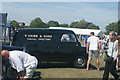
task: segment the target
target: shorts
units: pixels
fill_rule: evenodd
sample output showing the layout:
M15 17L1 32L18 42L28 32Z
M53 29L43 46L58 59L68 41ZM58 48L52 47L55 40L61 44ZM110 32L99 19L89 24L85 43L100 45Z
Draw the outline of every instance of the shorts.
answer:
M99 55L98 50L89 50L89 54L88 58L92 58L93 54L94 55L96 59L100 56Z

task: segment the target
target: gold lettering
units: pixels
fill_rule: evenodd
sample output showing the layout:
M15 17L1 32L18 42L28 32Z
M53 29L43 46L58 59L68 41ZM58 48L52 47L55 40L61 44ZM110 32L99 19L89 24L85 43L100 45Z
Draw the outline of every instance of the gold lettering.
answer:
M34 35L26 34L23 36L31 38L39 38L37 37L42 38L52 38L52 35Z
M37 38L39 36L37 35L25 35L25 37L33 37Z
M50 37L51 39L52 35L44 35L44 37Z
M39 37L42 37L42 35L39 35Z
M50 38L46 38L45 40L52 40Z
M27 37L27 34L23 35L26 37Z
M44 40L44 38L40 38L37 40Z
M35 38L27 38L27 40L38 40Z
M38 37L38 35L35 36Z

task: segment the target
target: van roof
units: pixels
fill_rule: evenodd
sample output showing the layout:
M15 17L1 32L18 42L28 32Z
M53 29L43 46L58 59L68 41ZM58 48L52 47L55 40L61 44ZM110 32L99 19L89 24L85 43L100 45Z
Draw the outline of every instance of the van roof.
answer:
M71 30L59 29L55 29L43 28L25 28L23 29L18 29L15 31L24 31L28 30L26 31L37 30L42 30L45 31L43 30L48 31L67 31L75 33Z

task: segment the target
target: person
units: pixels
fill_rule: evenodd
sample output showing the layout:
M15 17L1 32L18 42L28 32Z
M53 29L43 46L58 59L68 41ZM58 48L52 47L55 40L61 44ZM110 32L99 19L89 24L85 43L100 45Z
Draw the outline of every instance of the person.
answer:
M85 37L85 48L87 44L87 41L89 37L87 34Z
M119 66L119 57L117 57L116 64L116 70L118 70ZM118 39L117 38L116 42L119 43ZM118 51L119 52L119 48ZM119 53L117 54L119 55Z
M106 60L105 63L105 67L103 75L103 80L108 80L109 74L109 72L114 76L115 80L119 80L119 76L116 72L116 63L118 52L118 41L115 39L117 39L117 35L116 32L113 31L109 33L109 38L108 49L107 53L108 57L112 57L112 59L110 60Z
M102 45L103 45L102 38L99 38L99 43L100 51L99 49L100 56L101 56L103 52Z
M107 38L105 36L102 41L102 46L103 52L105 50L107 46L107 42L109 42L105 39Z
M81 37L81 46L83 46L84 48L85 44L85 38L83 34Z
M104 39L100 38L100 42L99 43L101 48L100 51L100 55L104 55L102 56L104 57L105 52L107 48L107 46L108 40L107 42L106 37L102 38Z
M91 31L90 36L87 41L88 46L87 44L86 49L86 53L87 51L88 55L87 68L85 69L89 70L89 65L92 58L93 53L94 54L96 59L97 66L97 70L99 70L99 61L98 57L99 55L98 50L99 38L94 35L94 32L92 32ZM89 49L89 50L88 51L88 49Z
M32 78L34 72L37 67L38 63L37 59L33 56L32 56L29 54L25 52L21 51L13 50L14 51L2 50L1 53L3 59L5 60L9 60L10 63L12 68L16 70L19 75L20 79L21 80L27 80L31 78Z

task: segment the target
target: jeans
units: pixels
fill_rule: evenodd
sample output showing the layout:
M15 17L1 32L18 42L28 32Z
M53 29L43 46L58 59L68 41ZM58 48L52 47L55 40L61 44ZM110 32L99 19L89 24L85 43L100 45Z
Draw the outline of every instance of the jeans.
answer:
M106 61L105 66L105 68L103 76L103 80L108 80L109 74L109 72L114 76L115 80L119 79L119 76L116 72L116 60L111 60L113 61L108 62L110 61Z

